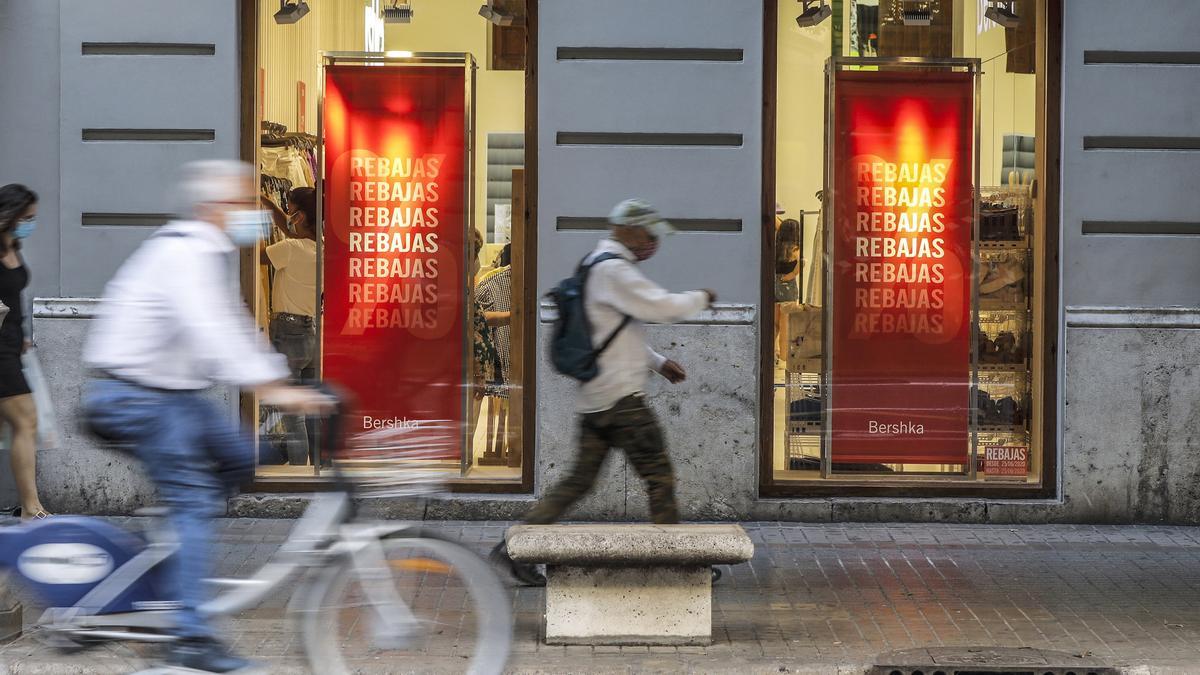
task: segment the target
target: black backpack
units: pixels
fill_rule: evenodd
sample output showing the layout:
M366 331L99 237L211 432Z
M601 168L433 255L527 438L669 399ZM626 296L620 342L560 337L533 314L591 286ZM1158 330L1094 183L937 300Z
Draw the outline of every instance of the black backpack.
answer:
M592 267L607 260L620 259L618 255L604 252L588 263L581 261L574 275L563 280L546 295L555 302L558 312L550 344L550 360L558 372L582 382L589 382L599 374L597 359L610 345L631 319L626 315L621 323L597 349L593 344L591 326L586 314L584 301L587 277Z

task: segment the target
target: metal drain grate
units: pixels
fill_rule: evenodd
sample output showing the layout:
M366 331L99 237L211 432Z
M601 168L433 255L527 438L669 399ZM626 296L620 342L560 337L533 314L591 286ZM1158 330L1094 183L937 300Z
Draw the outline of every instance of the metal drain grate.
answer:
M879 656L868 675L1119 675L1117 668L1104 665L1089 657L1029 648L961 647L957 648L931 648L897 651Z

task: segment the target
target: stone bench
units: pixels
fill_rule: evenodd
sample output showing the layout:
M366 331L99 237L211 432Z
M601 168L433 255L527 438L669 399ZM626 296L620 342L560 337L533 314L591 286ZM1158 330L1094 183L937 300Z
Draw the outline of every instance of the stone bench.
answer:
M587 524L583 525L517 525L506 532L507 550L515 561L533 564L546 563L545 639L548 645L711 645L712 565L742 563L752 558L754 545L740 526L711 524L652 525L648 524Z

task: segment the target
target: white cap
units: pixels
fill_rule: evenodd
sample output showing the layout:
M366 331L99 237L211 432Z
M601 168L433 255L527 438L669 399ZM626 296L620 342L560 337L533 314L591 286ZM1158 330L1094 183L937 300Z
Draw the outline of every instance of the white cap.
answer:
M616 226L639 227L645 228L657 238L676 233L676 229L667 221L663 219L656 209L647 202L641 199L634 198L622 201L613 208L608 217L609 224Z

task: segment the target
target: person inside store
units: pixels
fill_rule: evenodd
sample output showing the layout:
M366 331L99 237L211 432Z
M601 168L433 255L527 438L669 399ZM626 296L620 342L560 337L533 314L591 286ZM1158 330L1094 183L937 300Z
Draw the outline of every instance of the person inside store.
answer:
M176 190L180 219L168 223L143 242L108 283L85 344L84 361L93 374L85 386L82 409L87 425L104 439L131 443L168 510L167 520L180 546L173 564L166 569L164 599L178 604L173 631L179 640L172 643L166 660L172 666L210 672L229 672L250 666L226 647L201 609L211 588L200 581L212 577L214 531L212 518L224 513L227 498L240 485L254 477L254 443L207 390L219 383L253 391L262 402L290 412L316 414L332 407L330 399L312 388L290 385L286 359L261 339L253 318L241 304L228 267L238 249L254 247L262 240L270 223L270 213L258 208L253 166L233 160L205 160L184 165Z
M801 250L801 225L796 219L784 219L777 224L775 239L775 317L777 349L777 355L780 362L786 360L787 350L783 321L786 317L787 308L796 306L800 302Z
M509 324L509 313L489 312L481 302L478 286L478 278L481 267L480 258L484 242L481 234L476 228L470 228L470 304L470 317L472 325L471 396L469 408L468 438L474 439L487 389L495 383L501 374L500 357L493 338L492 327Z
M288 194L288 207L286 212L268 196L263 196L264 203L270 207L274 223L283 236L281 240L264 247L261 252L261 262L271 266L274 272L270 297L271 317L269 327L270 340L275 349L286 357L293 384L308 384L315 380L317 342L315 325L316 307L317 246L316 237L316 191L312 188L293 188ZM282 419L286 431L288 463L292 465L306 465L309 461L312 444L304 417L289 415Z
M508 432L507 423L509 388L511 381L511 331L512 309L511 242L503 246L494 263L495 269L480 278L476 292L499 362L493 381L485 384L485 395L489 397L488 414L488 437L486 442L490 448L484 455L493 459L499 459L505 452Z
M580 427L579 445L573 466L563 480L551 488L524 518L527 524L552 524L590 491L611 448L620 448L646 485L652 521L657 524L679 523L674 474L663 431L645 395L647 375L653 370L674 385L687 379L683 366L655 351L649 343L645 323L676 324L711 306L717 295L709 289L676 293L667 291L644 275L637 266L656 254L662 238L676 231L651 205L637 198L619 203L609 215L610 233L581 263L589 266L583 307L590 324L592 345L609 344L597 357L598 375L578 385L576 405ZM534 566L513 561L503 541L490 552L493 563L509 571L516 580L529 585L545 585L545 578Z
M25 331L22 292L29 282L29 272L20 253L22 242L36 230L38 197L31 189L19 184L0 186L0 299L5 313L0 327L0 416L11 428L11 464L20 502L12 513L26 520L44 518L50 515L40 500L36 483L37 408L22 368L21 355L32 346Z

